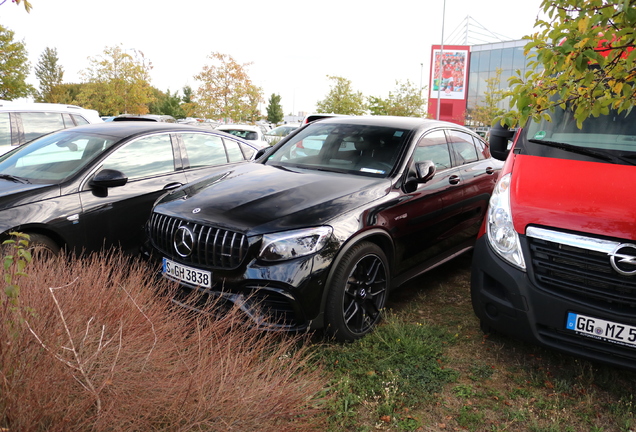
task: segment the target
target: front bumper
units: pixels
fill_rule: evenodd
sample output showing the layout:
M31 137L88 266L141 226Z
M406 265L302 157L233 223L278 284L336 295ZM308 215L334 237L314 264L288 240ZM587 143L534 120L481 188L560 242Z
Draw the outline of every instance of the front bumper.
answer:
M504 262L488 245L486 236L482 236L476 243L473 258L471 281L471 293L473 308L482 324L482 328L491 329L507 335L591 360L610 364L632 370L636 370L636 347L621 345L582 335L566 328L569 312L636 327L636 309L631 313L623 311L614 313L605 306L589 301L576 301L541 288L535 283L531 263L528 263L528 272L524 272ZM526 239L521 236L521 241L526 259L530 256Z
M274 331L303 331L321 327L323 323L323 297L329 265L320 254L282 262L263 265L253 260L235 270L212 270L212 287L208 288L196 286L179 281L180 285L173 302L183 307L202 312L211 311L221 313L233 308L239 309L259 329ZM161 257L157 257L156 264L161 273ZM175 260L175 256L168 259Z

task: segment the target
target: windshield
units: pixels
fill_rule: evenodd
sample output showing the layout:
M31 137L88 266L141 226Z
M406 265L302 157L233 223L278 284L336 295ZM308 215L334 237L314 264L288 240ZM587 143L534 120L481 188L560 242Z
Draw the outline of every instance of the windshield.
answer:
M45 136L30 143L22 146L7 154L0 156L0 174L24 179L31 183L59 183L77 173L92 160L113 144L116 140L108 136L75 132L70 129Z
M290 167L294 167L341 172L382 177L388 176L395 166L408 134L406 130L386 127L352 124L328 124L316 123L309 126L288 141L268 158L267 164Z
M620 114L610 110L610 114L587 118L583 123L581 130L577 127L573 112L569 109L565 110L558 108L552 115L552 121L543 120L529 123L526 134L526 139L532 142L540 141L565 144L582 148L621 152L636 152L636 109L628 113L624 112Z

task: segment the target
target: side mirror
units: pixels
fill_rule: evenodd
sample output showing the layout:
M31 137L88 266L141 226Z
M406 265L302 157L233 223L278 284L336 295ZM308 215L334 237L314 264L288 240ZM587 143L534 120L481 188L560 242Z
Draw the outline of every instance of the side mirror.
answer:
M490 147L490 151L493 157L499 160L504 161L507 157L509 152L508 145L509 140L513 138L515 131L510 129L506 126L502 126L500 122L496 122L490 130L490 136L489 141Z
M417 183L424 183L430 180L435 174L436 170L434 162L427 160L428 161L418 162L415 165L417 176Z
M407 193L412 193L416 191L419 184L425 183L430 180L434 176L436 171L435 165L432 161L428 160L421 162L417 162L411 165L410 171L407 180L404 185L404 191Z
M118 187L126 184L128 179L123 172L116 170L108 169L104 169L96 174L90 182L89 181L89 186L93 187L102 188Z
M255 156L254 160L258 160L259 159L270 152L272 149L271 145L270 147L266 147L259 150L257 152Z

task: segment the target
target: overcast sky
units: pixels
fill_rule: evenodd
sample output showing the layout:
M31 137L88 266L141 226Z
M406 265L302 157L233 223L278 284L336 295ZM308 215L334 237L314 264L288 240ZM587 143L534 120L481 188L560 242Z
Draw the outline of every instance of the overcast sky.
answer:
M89 66L88 58L101 55L106 47L120 45L125 49L140 49L152 63L151 84L161 90L179 91L186 85L197 88L194 78L209 61L208 56L214 52L229 54L239 63L253 63L246 69L252 81L263 89L266 101L274 93L281 95L284 114L315 111L315 103L327 95L331 85L327 75L344 77L351 80L353 88L367 96L387 97L389 92L396 90L396 80L427 84L429 74L431 45L441 43L443 20L446 44L463 40L462 24L470 17L469 42L475 42L477 24L508 39L519 39L532 32L541 0L445 0L445 15L443 0L394 0L381 2L370 0L324 0L320 1L254 0L236 1L184 0L29 0L34 8L29 13L7 0L0 7L0 24L15 32L15 39L25 42L33 68L45 47L56 48L66 83L80 82L79 72ZM32 73L30 83L38 85Z

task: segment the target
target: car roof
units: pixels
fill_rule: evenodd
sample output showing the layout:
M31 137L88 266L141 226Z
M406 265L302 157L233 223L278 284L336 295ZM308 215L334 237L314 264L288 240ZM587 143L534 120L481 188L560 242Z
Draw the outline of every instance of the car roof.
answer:
M74 127L75 128L61 130L53 133L66 132L84 132L109 135L114 138L122 139L126 137L143 134L157 132L189 132L210 133L220 135L251 146L255 147L252 143L235 136L214 129L193 125L162 122L123 121L119 122L105 122L97 124L91 124Z
M87 109L76 105L66 104L45 103L25 102L17 102L0 100L0 112L53 112L79 114L89 118L86 119L94 123L102 121L97 110Z
M242 130L257 131L261 131L261 127L253 125L233 124L224 124L226 125L221 125L216 128L216 129L221 130Z
M327 118L320 120L320 124L352 124L374 126L382 126L407 129L411 130L422 129L429 129L438 127L455 128L469 131L469 129L455 123L430 119L411 117L389 116L340 116Z

